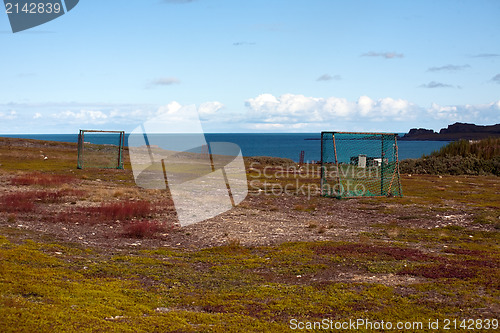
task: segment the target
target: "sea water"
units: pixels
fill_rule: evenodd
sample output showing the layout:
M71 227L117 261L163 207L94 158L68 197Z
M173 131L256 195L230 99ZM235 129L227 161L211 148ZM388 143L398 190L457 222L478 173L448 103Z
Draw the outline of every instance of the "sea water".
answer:
M320 160L321 148L320 133L205 133L206 142L231 142L240 146L243 156L266 156L288 158L298 162L301 150L305 152L304 160L310 162ZM448 141L398 141L398 151L400 160L412 158L419 158L439 149L449 143ZM64 142L72 142L76 143L78 140L78 134L20 134L18 135L0 135L3 137L20 138ZM108 135L93 135L92 143L108 143ZM126 134L125 145L127 145L128 134ZM152 134L156 136L161 134Z

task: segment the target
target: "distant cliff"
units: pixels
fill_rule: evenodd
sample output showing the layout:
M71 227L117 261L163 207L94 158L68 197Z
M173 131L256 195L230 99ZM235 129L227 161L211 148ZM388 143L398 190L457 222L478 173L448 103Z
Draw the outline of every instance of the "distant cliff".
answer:
M416 128L412 129L402 137L398 138L401 140L415 140L438 141L454 141L462 139L471 140L478 140L490 137L500 137L500 124L485 126L463 123L457 123L454 124L442 129L438 133L432 130L420 128Z

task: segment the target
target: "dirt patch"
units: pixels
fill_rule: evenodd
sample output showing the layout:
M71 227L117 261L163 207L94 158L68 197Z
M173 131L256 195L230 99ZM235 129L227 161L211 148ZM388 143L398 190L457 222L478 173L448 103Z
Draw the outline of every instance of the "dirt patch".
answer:
M317 187L319 183L318 175L313 174L305 180L293 172L283 179L257 179L249 172L250 192L245 200L232 210L205 221L181 228L177 223L175 208L166 191L146 190L136 187L125 150L125 170L75 169L76 144L0 138L0 156L8 167L0 167L0 208L0 226L25 229L61 240L110 250L162 246L197 249L235 243L245 246L271 245L299 241L362 241L366 235L383 240L396 239L403 229L427 230L451 227L490 231L496 229L494 210L481 218L484 223L478 223L474 207L460 201L466 194L457 196L453 194L454 186L461 191L468 189L463 182L488 183L487 190L498 188L500 181L496 178L450 180L425 176L419 181L417 176L403 178L403 182L412 182L410 194L402 198L381 198L341 200L321 197L316 193L309 197L299 191L291 195L271 195L266 186L273 182L282 186L287 183L299 185L311 184ZM288 166L292 161L260 157L247 159L246 163L274 168L274 164ZM113 213L131 208L134 202L148 202L152 209L137 216ZM42 146L44 154L61 156L60 160L44 160L39 157ZM146 230L149 225L153 229L142 232L130 232L131 224ZM110 216L91 213L103 209L111 210ZM441 194L435 187L450 188ZM471 195L478 196L478 186ZM21 164L23 172L15 168ZM261 182L262 188L256 188ZM446 194L446 199L439 198Z
M134 188L132 193L130 188L120 186L110 182L83 180L75 183L72 188L88 195L81 197L67 196L55 203L35 203L36 208L28 211L4 212L0 218L0 225L15 228L24 228L40 233L52 235L55 239L104 248L156 247L163 246L185 248L200 248L224 245L236 241L245 246L270 245L298 241L357 241L365 233L378 233L381 238L387 236L380 230L380 224L395 227L425 228L429 229L451 225L464 227L487 228L487 226L471 226L472 215L424 211L415 206L398 204L396 197L393 203L375 202L368 205L364 199L339 200L330 198L314 197L310 199L304 196L272 196L259 193L252 193L236 208L211 219L182 228L177 225L173 204L166 194ZM145 238L129 238L125 229L128 220L107 218L102 220L96 215L94 223L88 223L92 217L85 216L85 209L99 207L103 201L119 207L123 200L134 200L127 193L134 195L156 207L157 212L149 218L165 226L164 232L155 232L154 236L149 235ZM15 193L33 191L33 187L12 185L8 174L0 177L0 193L7 193L11 199ZM66 219L60 218L66 216L71 213L73 217ZM102 200L93 200L93 196L100 196Z

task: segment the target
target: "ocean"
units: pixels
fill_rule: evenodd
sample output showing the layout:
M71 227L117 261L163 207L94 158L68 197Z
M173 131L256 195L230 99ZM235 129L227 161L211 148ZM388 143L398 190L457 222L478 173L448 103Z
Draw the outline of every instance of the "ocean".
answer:
M305 152L304 160L309 162L320 160L320 150L321 148L320 133L206 133L205 135L207 142L231 142L239 145L244 156L266 156L288 158L298 162L301 150ZM431 153L450 143L446 141L398 141L399 159L418 158ZM72 142L76 143L78 140L78 134L20 134L18 135L0 135L2 137L20 138L64 142ZM109 143L109 136L103 135L95 135L91 143ZM127 145L128 133L125 140L125 145Z

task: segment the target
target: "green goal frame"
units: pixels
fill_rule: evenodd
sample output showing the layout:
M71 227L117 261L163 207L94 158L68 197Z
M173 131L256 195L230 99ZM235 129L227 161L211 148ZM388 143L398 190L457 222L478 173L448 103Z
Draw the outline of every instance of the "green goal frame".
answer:
M403 197L402 188L400 180L397 134L393 133L347 132L332 132L326 131L321 133L321 195L326 197L347 198L372 197Z
M78 158L77 169L92 168L115 169L123 169L123 155L125 135L124 131L89 130L88 130L80 130L78 137ZM97 136L94 135L99 135L102 142L85 142L86 138L91 140Z

